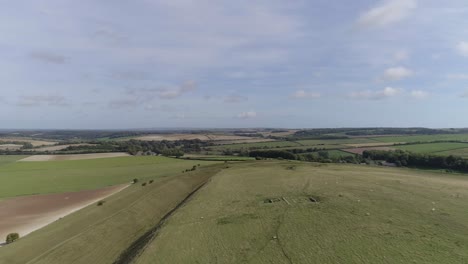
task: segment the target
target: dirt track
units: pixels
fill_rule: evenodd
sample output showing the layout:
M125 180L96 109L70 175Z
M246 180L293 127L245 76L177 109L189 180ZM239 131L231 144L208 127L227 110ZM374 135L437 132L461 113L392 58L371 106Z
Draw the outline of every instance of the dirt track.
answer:
M63 217L88 205L96 202L127 187L129 185L118 185L95 190L88 190L84 191L55 194L26 196L18 197L0 201L0 242L2 244L8 233L17 232L22 237Z

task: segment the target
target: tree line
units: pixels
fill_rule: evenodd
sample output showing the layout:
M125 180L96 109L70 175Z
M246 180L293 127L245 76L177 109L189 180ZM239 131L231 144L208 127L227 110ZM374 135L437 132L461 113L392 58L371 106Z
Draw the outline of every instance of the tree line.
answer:
M468 160L464 159L461 157L451 155L447 156L443 156L428 154L415 153L402 150L389 151L377 150L367 150L363 152L363 158L367 159L378 160L384 160L388 162L394 163L398 166L406 166L423 167L440 169L455 170L459 171L468 172Z

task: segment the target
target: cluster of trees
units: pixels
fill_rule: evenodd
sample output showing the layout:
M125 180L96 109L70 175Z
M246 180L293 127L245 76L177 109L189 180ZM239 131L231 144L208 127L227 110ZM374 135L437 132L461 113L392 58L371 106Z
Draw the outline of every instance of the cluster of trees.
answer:
M318 151L317 153L313 153L301 154L297 155L288 151L280 150L267 150L265 151L251 151L249 154L250 157L254 157L258 159L267 158L272 158L293 160L308 161L313 162L336 163L353 163L357 164L359 163L366 162L362 157L358 155L354 155L334 157L330 157L328 151Z
M255 158L259 157L262 158L278 158L292 160L296 160L297 158L297 156L291 152L279 150L266 150L264 151L251 151L249 154L250 157L255 157Z
M127 152L133 155L140 153L160 154L166 156L182 156L186 152L200 152L203 147L210 144L197 139L192 140L164 141L143 141L139 140L117 141L105 141L91 142L95 145L86 145L70 146L65 149L65 151L74 152L79 152L83 153L88 152Z
M388 162L394 163L398 166L410 166L423 167L443 169L454 170L468 172L468 160L463 159L463 158L451 155L449 156L442 156L427 154L414 153L406 151L400 150L391 151L375 150L368 150L363 152L363 158L375 160L384 160Z
M11 233L7 235L6 240L6 244L8 244L12 243L20 238L19 234L17 233Z
M236 150L232 150L228 148L223 150L222 153L223 155L232 156L230 155L246 156L250 156L249 152L250 153L256 151L260 151L264 148L263 152L267 150L274 150L271 147L265 146L263 147L259 147L241 148ZM313 147L310 148L297 148L285 150L286 151L295 154L307 153L311 152L315 152L323 150L325 150L325 148ZM280 148L278 145L276 148ZM281 151L279 150L275 150L276 151Z

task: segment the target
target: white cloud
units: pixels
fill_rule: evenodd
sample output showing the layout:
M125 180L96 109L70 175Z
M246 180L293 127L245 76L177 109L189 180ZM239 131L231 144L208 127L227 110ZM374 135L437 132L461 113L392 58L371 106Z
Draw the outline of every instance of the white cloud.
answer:
M371 9L360 15L358 19L357 24L362 27L368 28L379 27L383 27L388 25L393 24L402 20L409 16L413 10L417 7L417 0L386 0L379 5Z
M459 42L456 48L460 55L467 57L468 57L468 42L462 41L463 42Z
M403 79L409 77L413 75L413 71L404 67L392 67L394 68L389 68L384 72L383 79L386 80L391 81L395 81Z
M414 98L419 99L423 99L429 96L429 93L425 91L419 90L415 90L411 91L410 95Z
M322 95L320 93L308 91L302 90L298 90L289 96L291 97L289 98L296 99L313 99L318 98Z
M369 91L371 90L364 91L352 92L349 96L350 98L355 99L356 99L378 100L393 97L397 96L397 95L401 94L402 90L398 88L387 87L382 90L378 91Z
M253 111L249 111L247 112L243 112L237 115L237 118L244 119L248 119L255 118L257 115L257 113Z

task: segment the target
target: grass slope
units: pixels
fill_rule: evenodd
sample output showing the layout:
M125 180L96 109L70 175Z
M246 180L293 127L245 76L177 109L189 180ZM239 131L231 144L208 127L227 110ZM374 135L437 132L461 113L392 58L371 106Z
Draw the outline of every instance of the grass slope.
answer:
M76 191L91 189L130 182L134 178L144 179L174 175L197 164L205 165L215 163L211 161L193 161L151 156L139 156L137 157L124 157L86 160L64 161L30 162L16 162L0 166L0 199L13 196Z
M184 207L180 209L170 218L157 237L140 256L138 263L355 263L466 263L468 259L468 212L465 207L468 202L468 177L447 175L408 169L370 167L356 165L318 164L291 162L258 162L238 164L218 174ZM318 204L308 201L311 196L321 199ZM278 198L278 202L264 203L265 199Z
M108 198L102 206L92 205L65 217L40 230L36 231L12 244L0 248L0 263L20 264L55 264L72 263L76 264L103 263L113 263L125 249L148 230L158 223L162 217L184 199L190 192L208 179L222 168L220 165L202 166L196 171L170 177L156 179L155 182L144 187L139 184L133 185L119 193ZM161 164L161 167L168 166L172 163Z

